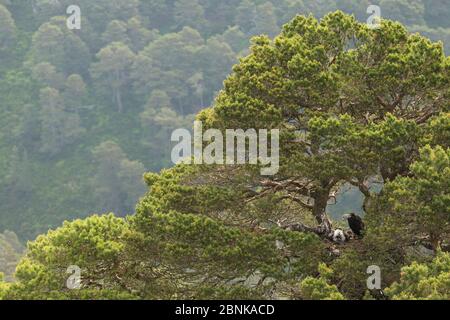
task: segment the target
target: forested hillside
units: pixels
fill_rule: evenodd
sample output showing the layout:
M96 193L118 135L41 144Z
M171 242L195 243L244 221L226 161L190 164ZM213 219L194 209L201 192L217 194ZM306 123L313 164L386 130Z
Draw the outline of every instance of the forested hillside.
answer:
M19 263L15 285L0 284L0 297L18 298L242 298L345 299L379 298L380 291L368 292L364 286L367 266L375 263L384 269L383 286L390 298L450 298L449 286L436 283L447 283L450 272L448 249L450 237L449 168L449 93L450 13L450 0L319 0L226 0L0 0L0 233L0 270L9 281L23 250L21 243L40 237L29 245L26 257ZM279 175L271 179L261 179L252 167L172 166L170 135L175 128L191 128L196 116L210 128L281 128L283 142L291 141L299 129L308 132L307 142L283 144ZM339 216L351 212L365 214L366 234L339 247L329 235L346 225ZM382 17L402 24L385 21L379 30L369 30L365 25L369 4L379 4ZM83 269L83 290L65 289L66 269L73 264ZM81 8L82 30L68 30L66 8L75 4Z

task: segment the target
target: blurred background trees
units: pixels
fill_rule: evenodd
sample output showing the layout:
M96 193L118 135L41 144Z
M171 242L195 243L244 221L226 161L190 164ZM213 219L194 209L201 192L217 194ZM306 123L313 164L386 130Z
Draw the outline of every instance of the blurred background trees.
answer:
M22 257L25 249L15 233L10 231L6 231L0 234L0 274L3 274L3 280L8 281L13 281L13 276L17 264ZM0 277L0 287L2 280ZM0 296L1 294L1 287L0 289Z

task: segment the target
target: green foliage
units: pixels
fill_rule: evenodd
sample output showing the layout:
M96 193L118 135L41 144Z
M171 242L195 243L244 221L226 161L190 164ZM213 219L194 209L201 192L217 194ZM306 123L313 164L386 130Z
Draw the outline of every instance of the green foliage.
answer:
M7 48L11 46L13 41L15 37L16 29L15 23L11 14L6 7L0 4L0 34L1 32L0 41L0 52L4 52Z
M450 296L450 254L440 252L433 261L427 264L414 263L408 266L403 267L400 280L386 289L386 294L394 300L449 300Z
M400 176L385 184L380 194L367 202L365 221L367 228L363 243L354 246L333 262L332 266L336 273L334 278L341 284L340 289L347 297L356 299L363 297L365 290L366 268L370 265L377 265L382 269L382 286L388 286L399 278L400 270L404 265L414 261L425 262L443 245L447 245L450 233L448 227L449 222L448 187L448 151L439 146L432 148L428 146L423 148L419 159L411 165L408 176Z
M440 47L416 35L409 35L401 25L385 21L380 30L371 31L351 17L336 12L319 21L311 17L298 17L284 27L282 34L273 41L266 37L256 37L250 55L241 60L227 80L213 107L200 113L197 118L211 128L281 128L283 145L280 173L274 178L262 178L249 166L193 168L182 166L157 174L146 174L146 180L151 192L138 206L134 222L147 246L157 234L171 235L172 229L161 231L150 226L159 213L178 211L169 215L172 224L179 219L184 222L174 228L189 244L185 248L178 238L170 238L169 244L177 243L173 256L180 259L196 256L196 239L202 233L191 226L192 213L210 218L232 228L238 220L239 227L252 233L262 230L277 230L272 221L278 220L326 238L333 227L326 211L328 201L343 183L353 184L361 190L368 204L379 203L367 182L379 175L388 184L382 194L390 194L389 187L402 179L402 175L414 174L421 160L410 166L417 159L424 131L434 140L433 125L424 124L427 118L447 105L447 61ZM341 257L334 262L335 275L329 279L308 277L302 285L304 297L309 299L344 298L333 282L343 280L340 290L352 298L362 298L366 292L365 283L367 267L375 263L385 267L387 284L399 273L399 265L388 265L389 258L400 264L404 261L404 253L385 250L387 245L400 250L397 225L379 223L385 212L374 210L371 222L375 226L387 227L389 232L383 238L379 229L369 229L366 240L342 250ZM213 235L220 234L226 238L226 230L197 222L208 235L208 228L214 231L207 240L213 247L224 247L214 241ZM198 259L190 269L203 271L222 272L211 262L204 266ZM256 269L288 286L295 277L283 279L260 265ZM385 57L376 42L385 38L383 52L392 52L391 56ZM400 235L422 236L421 229L411 233L400 231ZM356 47L347 51L348 43L354 36ZM406 98L398 87L408 88L410 95ZM421 85L432 89L423 91L414 85L421 80ZM444 236L448 234L446 227L435 225ZM441 207L433 212L447 214L447 207ZM289 248L288 257L297 257L295 251ZM406 78L401 71L405 68L411 70ZM392 61L403 60L404 65L398 66ZM279 207L269 203L282 199ZM449 166L444 160L440 173ZM304 260L314 259L309 251ZM373 59L367 68L367 55ZM350 94L359 86L358 95ZM176 260L172 260L170 266L178 265ZM444 185L443 196L449 194ZM288 227L288 234L297 233ZM409 106L420 102L416 109ZM221 261L216 255L211 261ZM368 81L366 73L374 78ZM279 240L281 249L285 240ZM297 135L300 130L304 132L303 136ZM289 206L296 208L291 213ZM447 179L443 173L442 182Z
M307 300L344 300L344 296L341 294L336 286L328 284L327 280L331 277L333 271L324 264L320 264L319 269L320 277L316 278L308 277L301 282L300 286L302 299Z
M432 118L427 125L425 133L422 139L422 144L426 145L428 144L432 146L432 147L437 146L441 146L444 148L450 148L450 113L446 112L447 113L442 113L437 116Z
M112 140L117 142L130 159L140 161L148 170L157 171L170 165L170 131L176 126L191 128L192 115L211 104L237 57L246 56L249 39L258 34L276 35L282 25L299 13L321 17L337 8L354 15L361 21L366 21L368 2L349 0L296 1L292 0L273 1L235 0L224 2L215 0L201 1L103 1L96 3L87 0L59 1L42 0L27 6L23 1L2 1L0 12L1 29L0 92L2 98L0 116L0 188L1 230L10 229L16 231L22 239L30 239L69 218L87 216L92 209L103 209L96 203L101 194L95 192L91 177L95 175L96 165L91 159L91 150L105 141ZM436 56L439 52L438 48L420 38L410 37L407 44L400 41L396 45L378 38L392 30L405 39L405 29L390 23L366 42L376 44L382 62L369 66L353 63L362 60L350 55L341 63L341 70L330 68L319 69L337 53L320 46L330 42L334 34L331 30L318 33L312 28L310 33L281 41L279 54L284 55L297 46L303 45L305 50L293 50L295 60L287 55L282 67L290 60L289 72L282 76L296 81L286 81L283 90L293 92L292 85L309 86L307 97L291 97L291 102L298 98L300 103L326 103L351 96L352 110L376 109L378 104L371 93L375 89L387 99L393 94L389 89L400 88L402 92L427 92L429 101L436 97L433 88L439 74ZM445 4L432 5L429 1L374 1L382 6L382 16L398 19L412 30L444 43L448 48ZM82 8L82 30L69 31L66 26L66 7L74 3ZM48 87L58 91L53 96L59 103L40 105L40 90ZM248 115L251 121L253 108L267 108L255 97L235 101L251 111ZM150 103L152 92L160 90L166 93L171 102L162 107ZM386 77L396 69L411 73L401 84L398 77ZM354 74L345 81L346 88L337 95L338 75L346 78L346 74ZM266 117L276 122L280 111L270 105ZM4 178L12 170L16 172L15 181L21 181L20 186ZM266 86L271 80L262 74L258 86ZM123 197L120 207L130 208L130 202ZM278 102L288 107L287 96ZM347 16L341 23L353 24ZM371 89L373 81L379 84ZM359 50L361 57L367 53Z
M184 287L183 292L174 291L165 293L171 295L165 297L198 298L207 287L210 291L215 285L234 291L245 283L255 283L254 293L259 292L267 296L277 283L272 280L283 281L296 278L301 274L311 274L322 256L320 241L313 235L291 233L279 230L262 233L257 233L242 228L229 226L224 223L200 215L184 214L172 212L164 214L153 214L137 227L142 232L143 238L134 239L133 244L141 249L136 250L141 257L148 261L158 261L157 268L167 270L163 278L169 278L174 284L178 283ZM281 241L288 250L294 252L299 256L308 256L310 259L299 259L291 262L286 261L283 250L278 250L277 241ZM156 292L147 292L146 295L154 296ZM139 217L141 223L143 218Z
M3 299L7 292L9 288L9 284L5 283L4 281L4 277L3 273L0 273L0 301L3 300Z
M118 108L118 112L123 112L122 91L123 86L128 85L130 69L134 61L134 53L124 44L120 42L113 42L99 52L96 56L99 61L92 65L91 72L94 79L104 82L106 85L111 87L113 99Z
M14 232L6 231L0 235L0 273L3 275L2 280L8 281L12 281L15 268L24 253L24 249L17 236Z
M319 21L312 17L298 16L283 27L282 33L273 40L264 36L255 38L249 55L241 60L225 83L213 107L197 116L211 128L277 128L281 130L281 146L280 173L268 180L254 175L248 168L226 171L226 180L239 186L247 184L247 193L255 193L251 199L276 194L310 211L316 223L316 232L326 236L332 233L332 223L327 215L328 203L344 184L350 184L359 188L368 202L371 197L370 181L378 176L385 182L408 174L410 164L417 158L420 142L421 127L428 118L446 108L448 84L447 61L441 46L417 35L410 35L402 25L385 20L379 29L371 30L350 16L335 11ZM286 214L284 221L296 222ZM227 182L220 180L210 183L220 185ZM246 181L234 182L234 177ZM223 170L214 167L211 172Z
M32 241L16 272L18 282L5 284L0 278L0 299L183 299L206 298L251 299L255 298L356 299L364 297L367 265L378 264L383 270L383 284L391 298L448 298L448 255L442 254L429 265L415 251L431 244L431 254L449 245L448 151L450 60L444 53L447 44L430 42L448 39L448 14L444 4L440 10L429 1L372 1L382 7L382 15L401 22L383 20L379 30L366 27L368 1L343 0L297 1L216 0L198 1L133 1L41 0L27 6L21 1L0 1L0 230L14 229L22 239L30 239L59 225L62 221L86 217L93 211L132 215L134 204L146 191L140 179L146 169L154 171L170 166L170 132L177 127L190 128L195 114L208 128L281 129L281 170L273 177L260 177L258 166L179 166L144 176L150 191L138 202L135 215L125 220L112 215L75 220ZM330 204L349 185L360 194L367 227L364 238L341 244L332 243L330 234L341 224L329 218ZM0 270L9 282L21 251L16 238L5 232L0 238ZM73 3L82 7L82 29L73 31L66 27L66 8ZM67 289L68 267L76 265L81 268L81 290ZM251 48L247 50L248 41L253 35Z
M105 141L92 150L92 155L97 165L97 172L93 180L93 185L96 195L98 195L97 202L100 208L104 211L110 211L124 214L131 213L135 204L139 197L145 193L145 187L142 178L142 174L145 170L143 164L137 161L132 161L128 159L122 149L115 142L109 141Z
M78 115L66 111L63 100L58 90L48 87L40 90L40 100L41 108L40 112L41 130L41 137L42 145L40 151L44 153L47 153L53 156L62 151L63 148L72 143L85 131L80 124L80 119Z
M376 224L381 228L390 228L385 233L395 237L396 246L399 246L399 241L405 243L424 238L430 241L434 249L438 249L443 241L448 241L450 233L449 225L450 219L450 200L449 195L450 189L449 180L450 157L449 150L439 146L432 148L428 146L422 149L420 159L411 166L411 174L407 177L399 177L393 181L386 184L377 205L379 210L376 214Z
M22 259L17 268L16 275L18 282L11 285L6 296L7 298L22 299L106 299L131 297L131 294L125 292L117 280L121 271L119 264L124 247L123 240L128 228L125 221L110 214L103 216L94 215L84 220L78 220L71 222L65 222L61 228L50 232L46 235L39 236L35 241L28 244L26 256ZM81 270L81 289L69 289L66 285L72 271L68 272L69 266L78 266Z

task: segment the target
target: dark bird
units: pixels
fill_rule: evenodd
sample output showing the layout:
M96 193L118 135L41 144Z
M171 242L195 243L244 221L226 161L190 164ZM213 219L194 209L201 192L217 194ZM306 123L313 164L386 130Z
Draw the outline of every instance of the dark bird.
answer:
M364 229L364 222L363 222L361 217L358 216L354 213L350 213L352 214L347 214L342 217L345 219L346 219L352 232L359 237L362 237Z

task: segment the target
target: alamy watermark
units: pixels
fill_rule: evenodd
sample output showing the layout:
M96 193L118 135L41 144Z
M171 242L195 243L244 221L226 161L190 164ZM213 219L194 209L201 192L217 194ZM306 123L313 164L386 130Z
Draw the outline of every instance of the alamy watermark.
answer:
M66 286L68 289L75 290L81 289L81 268L75 265L72 265L67 268L66 273L70 274L66 282Z
M370 29L375 29L380 28L381 24L381 10L380 6L376 5L370 5L367 9L367 14L371 14L370 15L367 20L367 24Z
M79 6L75 5L71 5L67 8L66 12L69 16L70 15L67 19L66 23L69 30L80 30L81 28L81 10Z
M67 19L67 26L69 30L81 30L81 8L77 5L71 5L67 7L66 14L70 15ZM366 22L369 28L374 29L378 29L381 25L381 10L380 6L376 5L370 5L367 9L367 14L370 14Z
M225 140L221 130L215 129L209 129L203 132L203 123L200 121L194 121L194 139L188 129L178 129L173 132L171 138L171 142L178 142L172 150L171 159L174 164L184 163L185 164L196 164L241 165L245 164L258 165L262 165L261 172L262 175L269 176L277 174L279 170L279 129L271 129L269 135L269 130L265 129L249 129L245 131L242 129L229 129L225 130ZM204 142L210 143L204 148ZM268 140L270 137L270 147Z
M366 283L369 290L381 290L381 268L376 265L372 265L367 268L367 274L371 275L368 278Z

